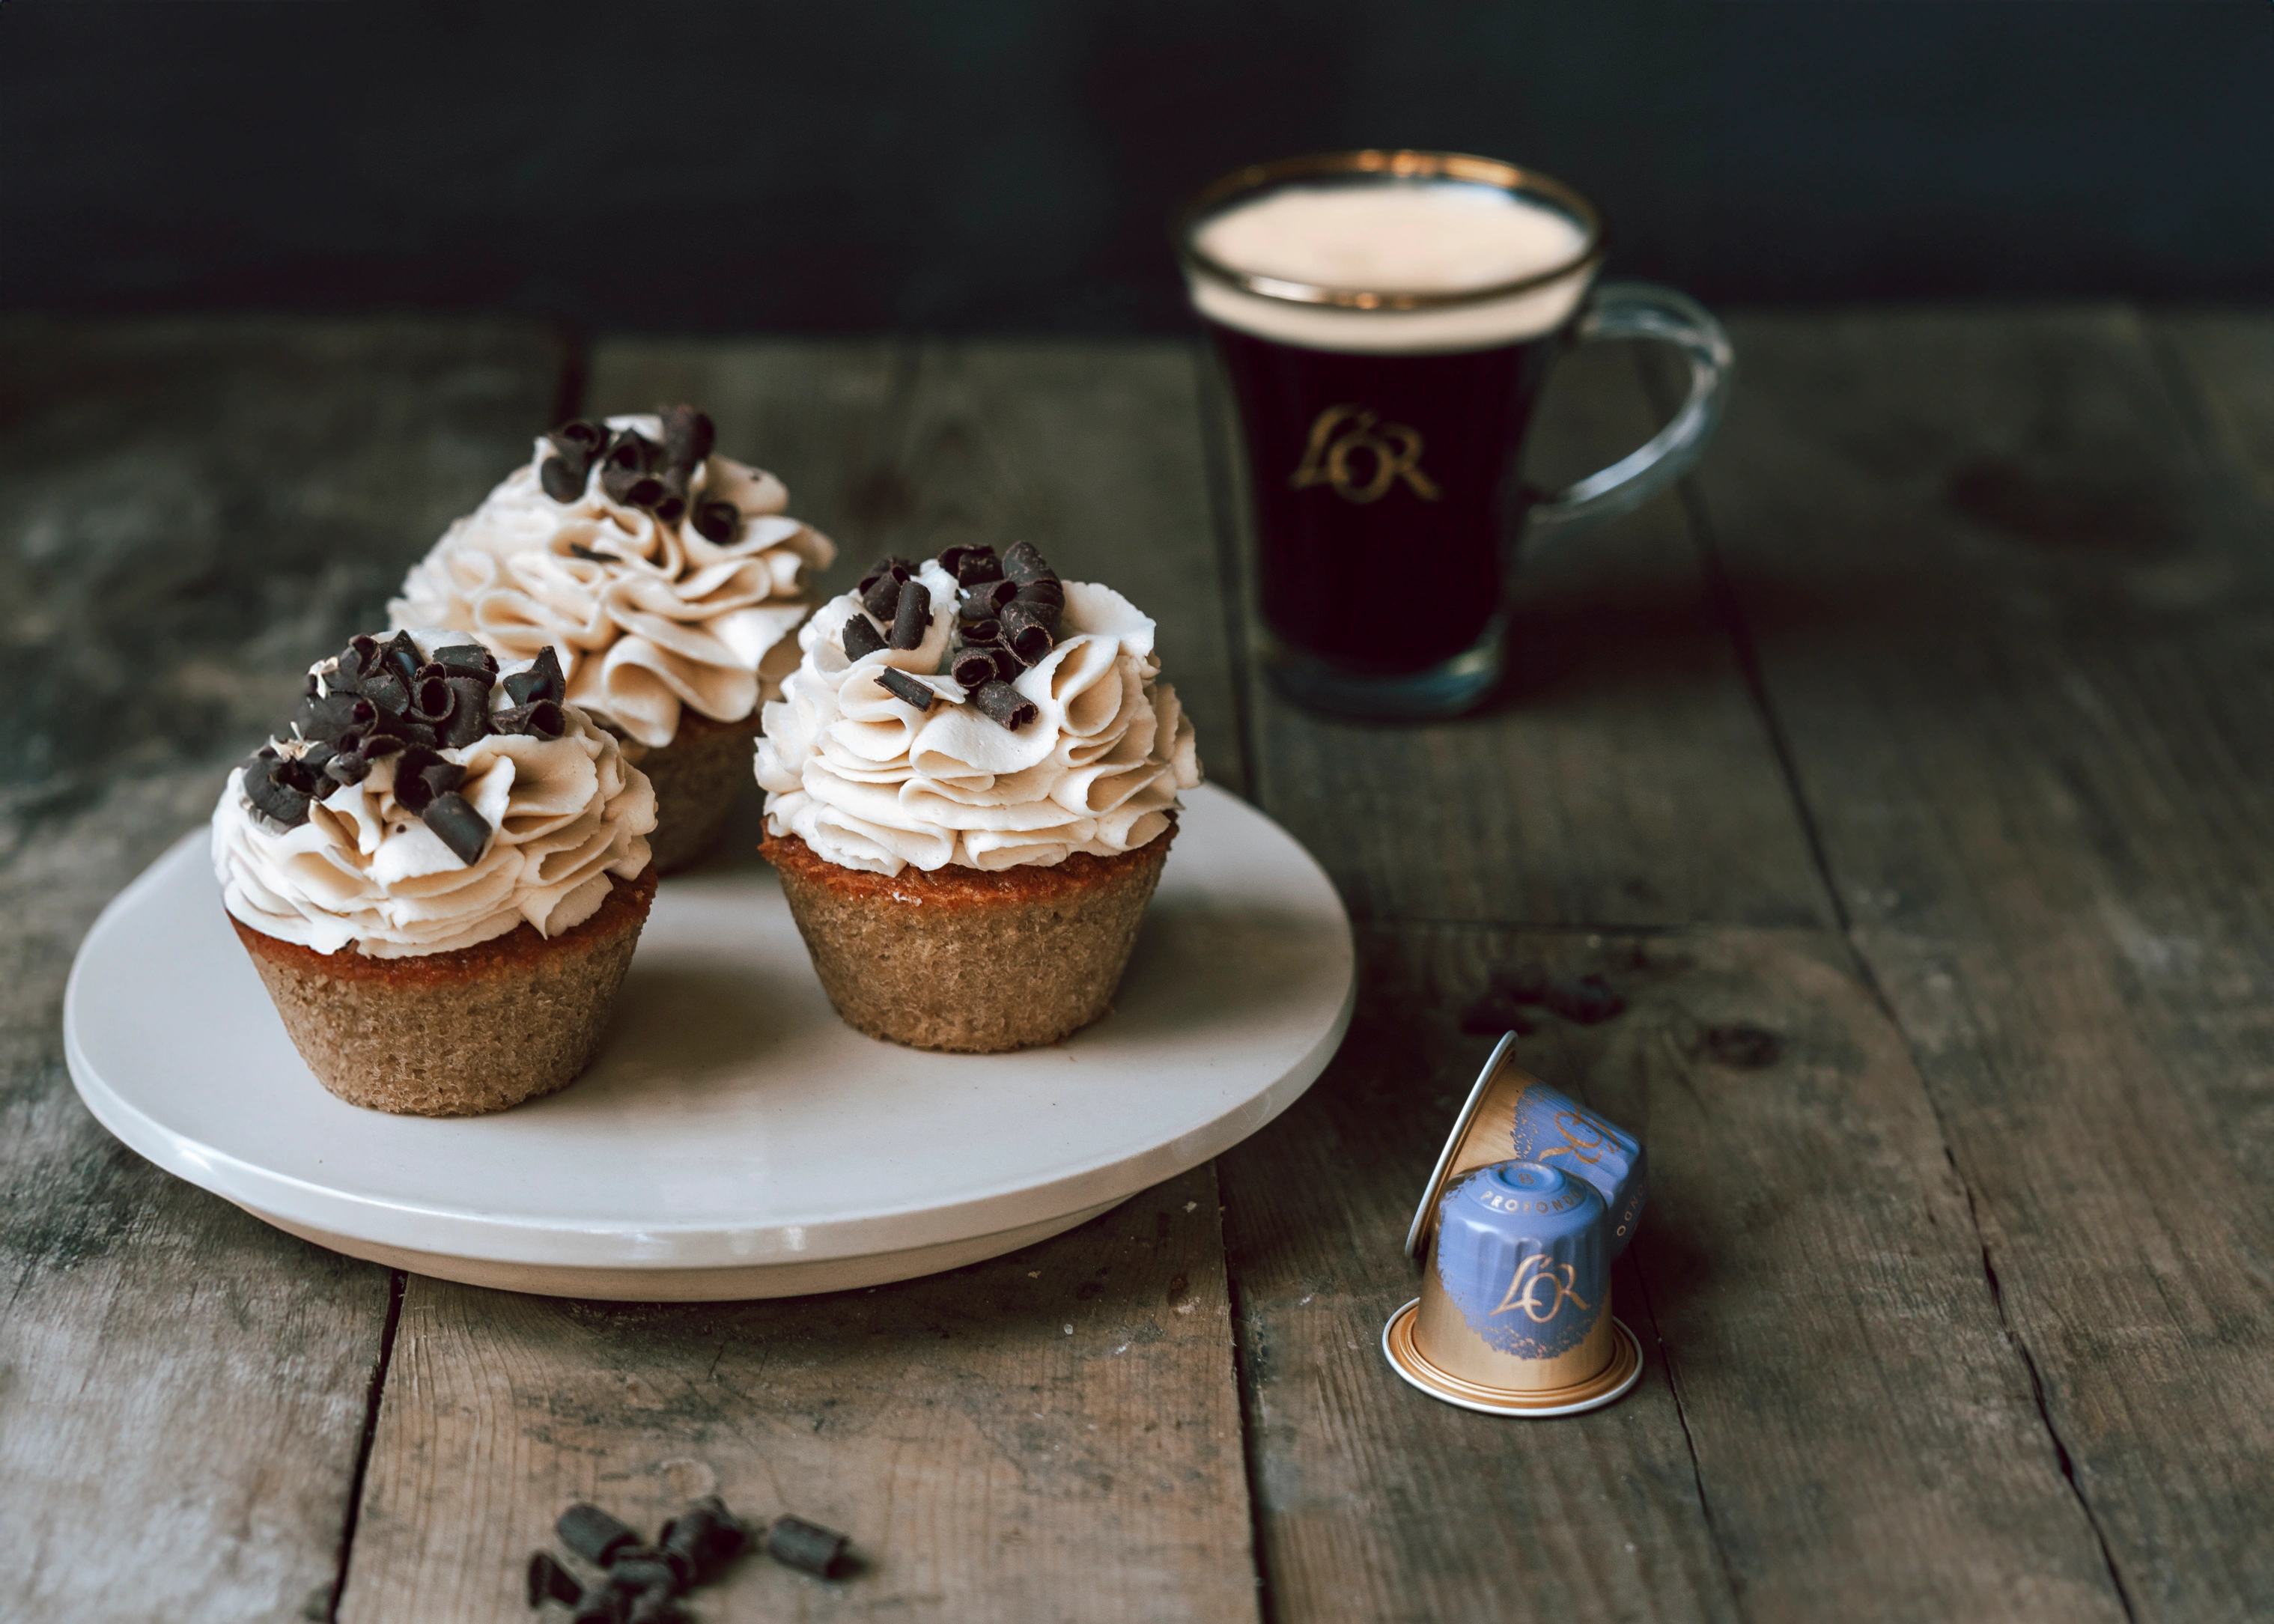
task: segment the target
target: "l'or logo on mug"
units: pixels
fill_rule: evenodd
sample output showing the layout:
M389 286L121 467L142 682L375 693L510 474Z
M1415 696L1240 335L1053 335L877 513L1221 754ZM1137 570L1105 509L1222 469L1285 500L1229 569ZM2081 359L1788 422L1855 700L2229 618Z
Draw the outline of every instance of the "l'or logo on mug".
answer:
M1425 442L1420 432L1406 425L1381 423L1377 412L1351 403L1329 407L1314 419L1302 461L1289 480L1291 489L1300 490L1321 485L1329 485L1342 499L1358 505L1370 504L1384 497L1401 477L1421 500L1440 500L1441 489L1419 466ZM1352 466L1353 456L1362 456L1363 481Z

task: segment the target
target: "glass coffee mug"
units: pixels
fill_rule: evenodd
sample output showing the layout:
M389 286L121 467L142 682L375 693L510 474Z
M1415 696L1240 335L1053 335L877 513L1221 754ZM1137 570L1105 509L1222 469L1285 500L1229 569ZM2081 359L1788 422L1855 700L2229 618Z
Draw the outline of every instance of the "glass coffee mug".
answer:
M1505 584L1513 559L1645 501L1693 465L1717 421L1732 373L1733 354L1720 324L1684 295L1644 283L1592 285L1604 253L1600 216L1585 197L1554 179L1495 161L1452 154L1364 151L1299 158L1243 169L1207 187L1178 218L1175 240L1189 291L1224 361L1241 423L1255 511L1255 583L1271 678L1284 695L1314 710L1365 718L1453 716L1480 703L1498 683L1506 658ZM1689 398L1655 438L1621 461L1552 496L1523 490L1515 477L1534 407L1555 357L1577 342L1645 337L1675 344L1690 363Z

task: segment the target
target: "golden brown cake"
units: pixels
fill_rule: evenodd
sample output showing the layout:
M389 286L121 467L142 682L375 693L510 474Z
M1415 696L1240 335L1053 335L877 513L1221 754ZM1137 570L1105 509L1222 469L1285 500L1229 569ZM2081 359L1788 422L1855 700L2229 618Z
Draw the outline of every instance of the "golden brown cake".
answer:
M999 558L990 547L956 547L921 564L887 557L851 592L823 606L799 636L802 658L765 713L757 773L767 793L765 856L774 864L825 989L847 1022L873 1035L922 1048L994 1053L1058 1041L1107 1013L1169 851L1178 790L1200 782L1192 731L1153 651L1155 623L1108 587L1062 580L1023 543Z

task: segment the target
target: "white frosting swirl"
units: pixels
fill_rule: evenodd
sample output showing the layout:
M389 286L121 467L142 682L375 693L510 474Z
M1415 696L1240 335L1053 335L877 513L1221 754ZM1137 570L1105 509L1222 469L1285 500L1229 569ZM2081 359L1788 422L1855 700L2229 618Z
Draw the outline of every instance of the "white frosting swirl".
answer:
M878 650L848 662L841 633L860 603L851 592L825 603L798 636L803 655L777 702L766 705L757 765L771 831L798 836L822 858L843 867L896 876L906 865L933 871L952 863L983 870L1057 864L1076 851L1107 858L1144 846L1165 829L1178 792L1201 781L1192 727L1169 683L1159 681L1154 622L1110 587L1067 581L1058 645L1012 685L1037 708L1036 719L1013 732L968 703L936 703L923 712L883 688L876 675L888 666L933 678L941 669L956 621L956 583L934 560L915 575L930 590L933 620L923 643L914 650Z
M741 720L773 692L794 650L788 637L811 606L802 596L804 571L824 568L837 556L833 542L784 513L788 492L774 476L714 455L693 473L686 518L673 525L607 498L598 458L576 503L556 503L542 488L538 466L551 448L540 438L533 460L500 484L472 515L457 520L408 576L388 611L394 628L437 627L471 634L504 658L531 658L548 643L558 650L570 701L650 748L674 738L682 705L719 721ZM703 538L692 523L698 503L730 501L742 515L737 535L723 545ZM661 421L652 414L612 417L606 423L660 440Z
M524 921L547 938L580 925L599 909L610 891L609 874L635 878L650 865L647 835L655 826L655 801L647 778L625 759L614 738L574 708L563 707L568 726L559 740L499 733L438 755L466 769L460 793L492 826L487 846L475 863L466 864L393 794L398 755L381 758L361 782L339 787L310 807L306 822L287 829L258 812L242 790L243 767L233 770L212 817L212 853L230 914L263 934L329 954L350 944L373 959L410 957L467 947L509 932ZM297 755L302 745L296 738L277 741L280 755ZM425 650L454 640L413 633ZM493 690L493 710L509 704L501 683ZM501 676L527 666L523 661L501 664Z

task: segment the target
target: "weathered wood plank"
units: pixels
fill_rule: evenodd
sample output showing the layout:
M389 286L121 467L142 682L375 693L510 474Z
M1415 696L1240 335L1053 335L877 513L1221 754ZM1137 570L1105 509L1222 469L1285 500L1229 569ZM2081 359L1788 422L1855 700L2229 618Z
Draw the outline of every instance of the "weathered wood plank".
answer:
M1287 1119L1221 1161L1255 1427L1259 1524L1279 1619L2122 1619L2091 1530L2065 1485L2022 1362L2004 1338L1962 1192L1902 1044L1827 932L1712 929L1651 938L1412 925L1365 931L1366 999L1343 1056ZM1642 1386L1611 1410L1558 1423L1518 1424L1470 1415L1406 1390L1385 1367L1377 1343L1384 1318L1419 1288L1397 1251L1443 1130L1490 1040L1457 1034L1457 1011L1484 989L1489 965L1519 960L1603 973L1630 1001L1627 1014L1595 1028L1543 1020L1518 1049L1521 1064L1645 1136L1652 1159L1652 1203L1614 1300L1652 1352ZM1778 1034L1781 1057L1745 1071L1715 1061L1705 1030L1743 1021Z
M870 559L890 551L920 558L954 544L1034 542L1065 575L1111 583L1157 620L1164 673L1193 715L1210 778L1237 792L1244 790L1231 667L1200 457L1199 406L1188 347L1160 342L753 342L704 344L618 341L604 344L596 357L589 405L598 412L650 409L662 400L704 402L719 424L721 449L774 470L789 485L794 510L839 541L843 557L824 583L831 591L847 589Z
M705 1619L1252 1620L1256 1607L1214 1172L1202 1166L1051 1242L940 1277L828 1297L728 1304L644 1306L558 1302L411 1279L375 1447L344 1620L494 1620L517 1608L521 1567L567 1503L589 1498L644 1526L709 1491L757 1517L791 1512L852 1533L861 1566L853 1578L826 1585L755 1557L702 1598Z
M902 1287L799 1301L655 1311L565 1306L411 1282L402 1349L382 1413L346 1613L354 1619L494 1617L515 1568L569 1500L591 1493L647 1516L713 1475L730 1499L761 1514L789 1509L854 1530L874 1566L837 1591L756 1566L723 1598L730 1617L758 1617L793 1604L817 1616L1239 1618L1254 1615L1254 1575L1212 1170L1205 1169L1021 1257ZM714 411L723 445L783 474L798 510L844 545L843 583L874 553L1030 537L1069 574L1107 579L1161 619L1167 668L1195 710L1214 776L1236 781L1239 765L1185 352L1158 346L955 346L897 343L691 345L622 341L599 348L588 405L600 412L691 398Z
M2150 335L2176 356L2182 376L2177 382L2180 406L2199 405L2202 423L2223 459L2243 472L2260 500L2274 505L2274 314L2262 312L2187 312L2158 316L2147 322Z
M2042 1382L2043 1402L2138 1619L2214 1620L2263 1613L2274 1591L2273 1307L2264 1259L2274 1253L2274 1082L2266 1037L2274 994L2274 761L2265 749L2274 680L2265 629L2274 598L2265 510L2233 500L2236 482L2194 429L2210 415L2182 398L2128 312L2095 311L1760 318L1740 327L1748 382L1703 478L1706 506L1862 951L1913 1046L1974 1203L2007 1317Z
M1737 662L1702 590L1690 533L1669 497L1576 539L1522 573L1511 603L1514 669L1502 695L1480 714L1440 726L1393 727L1321 720L1282 702L1260 681L1254 685L1252 727L1261 799L1324 862L1356 916L1369 919L1429 919L1636 925L1713 920L1766 924L1819 923L1826 918L1819 886ZM1577 351L1561 365L1535 432L1530 470L1536 482L1556 485L1622 456L1656 428L1623 345Z
M172 838L208 814L226 762L266 735L309 661L378 612L396 574L549 410L560 365L554 347L529 329L426 324L245 322L63 327L11 322L0 335L0 684L10 695L0 733L0 1522L17 1562L11 1604L26 1616L214 1621L323 1615L332 1588L389 1298L388 1274L290 1239L141 1162L109 1139L79 1106L62 1063L58 1009L72 954L100 906Z

